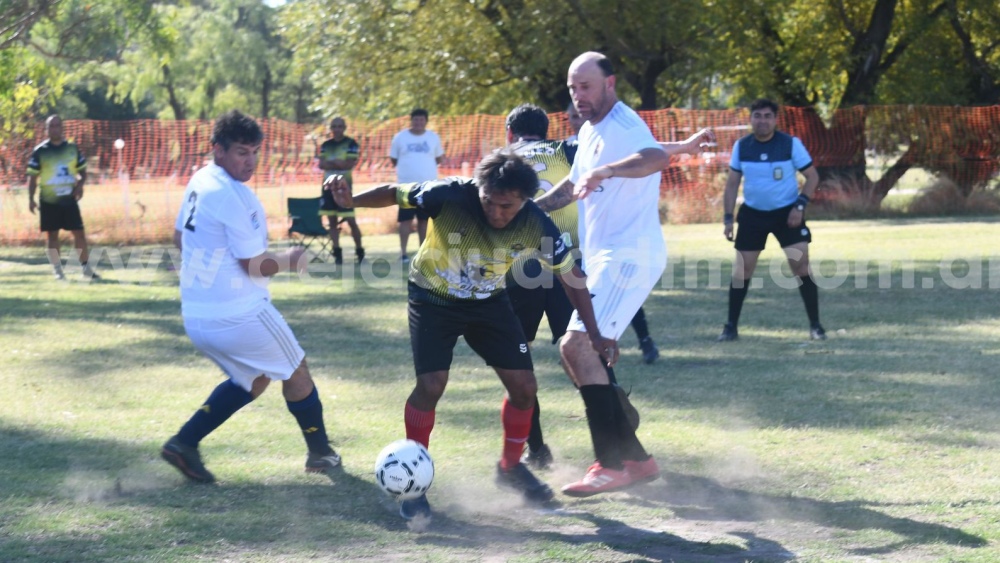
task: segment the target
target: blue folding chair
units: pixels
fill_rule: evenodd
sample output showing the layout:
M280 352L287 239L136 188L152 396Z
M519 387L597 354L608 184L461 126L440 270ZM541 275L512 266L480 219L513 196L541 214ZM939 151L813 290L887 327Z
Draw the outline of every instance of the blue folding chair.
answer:
M315 253L310 262L327 262L331 256L331 242L328 229L323 225L322 218L319 214L321 198L288 198L288 215L291 221L288 231L289 238L293 244L299 245ZM312 248L314 244L318 245L318 251Z

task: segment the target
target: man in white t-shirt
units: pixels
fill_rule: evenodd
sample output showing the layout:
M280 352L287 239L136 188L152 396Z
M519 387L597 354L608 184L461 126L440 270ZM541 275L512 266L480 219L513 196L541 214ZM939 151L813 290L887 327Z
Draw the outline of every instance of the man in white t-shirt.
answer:
M438 166L444 158L444 151L439 136L434 132L426 129L429 118L428 110L417 108L410 113L411 127L401 131L394 136L390 149L390 159L397 172L397 183L423 182L438 179ZM409 260L407 248L409 236L413 231L413 221L416 217L419 242L422 244L426 234L427 218L414 209L404 209L400 208L397 215L401 252L401 261L406 264Z
M189 181L175 225L174 242L183 254L180 276L181 309L185 330L195 347L218 365L229 379L218 385L203 404L161 450L161 456L193 482L212 483L216 478L204 467L198 448L200 441L240 409L262 394L272 380L281 380L286 406L300 424L308 449L306 472L324 472L340 465L340 457L329 445L325 429L322 405L305 361L305 354L285 320L270 302L267 280L282 271L304 271L306 264L301 247L278 254L269 252L265 209L252 191L245 184L253 175L264 134L255 120L237 111L230 111L215 121L212 138L214 161L197 172Z
M546 212L578 199L582 202L579 231L587 280L601 335L618 340L665 270L667 254L658 216L660 171L668 164L670 153L696 151L705 130L680 143L658 143L641 117L617 99L612 63L602 54L588 51L575 59L568 70L568 85L575 107L586 121L579 134L579 145L570 176L535 202ZM580 497L621 489L658 478L660 469L637 438L615 386L611 384L601 359L592 349L578 317L574 314L560 348L565 370L581 392L597 460L581 480L563 487L563 494ZM617 344L604 351L612 366L618 357Z

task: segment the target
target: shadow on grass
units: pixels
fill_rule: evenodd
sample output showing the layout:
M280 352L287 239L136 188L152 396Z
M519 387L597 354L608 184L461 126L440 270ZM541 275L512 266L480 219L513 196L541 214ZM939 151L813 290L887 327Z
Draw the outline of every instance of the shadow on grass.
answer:
M668 508L677 518L696 521L735 521L762 523L773 520L799 524L806 523L836 530L860 531L867 530L893 533L902 539L877 547L852 550L859 555L889 554L919 544L928 545L940 543L971 548L985 547L988 543L986 539L948 526L888 515L875 509L882 505L861 500L837 502L756 493L728 487L710 478L668 472L664 474L666 484L660 482L635 490L639 503Z

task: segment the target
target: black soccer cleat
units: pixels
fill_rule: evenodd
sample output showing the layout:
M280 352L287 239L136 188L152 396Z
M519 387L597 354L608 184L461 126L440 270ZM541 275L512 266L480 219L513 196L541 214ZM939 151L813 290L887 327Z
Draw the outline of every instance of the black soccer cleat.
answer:
M536 470L541 470L548 469L551 465L553 461L553 456L548 446L544 444L536 450L527 450L521 459L521 462Z
M505 488L521 492L525 500L534 503L544 503L552 500L554 496L552 489L533 475L524 463L520 463L505 471L498 463L495 481L499 487Z
M738 334L738 330L736 326L728 323L725 324L722 332L717 338L717 342L724 342L735 341L739 338Z
M198 448L182 444L175 435L164 445L161 451L161 457L176 468L191 481L202 483L215 483L215 476L205 468L201 460Z
M342 462L341 456L331 449L329 453L325 454L321 454L309 452L305 464L305 471L315 473L326 472L340 467Z
M425 494L415 499L404 500L400 502L400 516L406 520L412 520L419 517L428 518L431 516L431 509Z
M356 260L358 264L362 263L365 257L365 249L360 247L359 247L355 249Z
M654 363L660 356L658 349L655 344L649 336L639 341L639 346L642 352L643 363L648 364Z
M810 334L809 336L811 340L826 340L827 338L826 333L823 327L818 324L814 324L810 329Z

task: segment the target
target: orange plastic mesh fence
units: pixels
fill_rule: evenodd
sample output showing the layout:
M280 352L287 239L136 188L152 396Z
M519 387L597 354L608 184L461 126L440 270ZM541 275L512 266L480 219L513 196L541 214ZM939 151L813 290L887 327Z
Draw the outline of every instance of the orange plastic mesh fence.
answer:
M836 112L827 123L812 108L782 108L778 127L802 139L825 179L853 178L857 190L887 189L885 185L872 187L880 177L899 173L911 167L945 175L967 190L988 184L1000 172L1000 106L970 108L905 106L856 107ZM183 189L191 174L210 159L211 121L114 121L67 120L64 124L66 136L78 144L89 162L86 194L81 204L89 238L98 243L132 243L170 240ZM715 221L721 216L721 195L733 143L749 131L746 109L722 110L665 109L640 113L660 141L680 141L704 126L714 128L718 144L697 155L676 157L663 173L661 206L670 222ZM260 121L265 135L257 171L250 183L266 205L273 237L284 237L287 226L285 198L319 196L321 172L316 165L317 149L326 136L325 127L268 119ZM432 116L430 127L441 136L446 154L440 175L469 175L482 156L505 144L504 115ZM0 198L0 244L21 244L41 241L37 217L28 212L24 170L33 141L0 145L1 189ZM408 116L377 123L349 121L347 133L361 144L361 157L355 173L356 188L394 180L396 174L387 156L393 135L409 125ZM394 214L383 210L359 211L364 230L386 232L393 227ZM551 115L550 138L563 138L571 134L563 113ZM35 139L44 139L44 129L39 125ZM872 162L895 163L878 169Z

